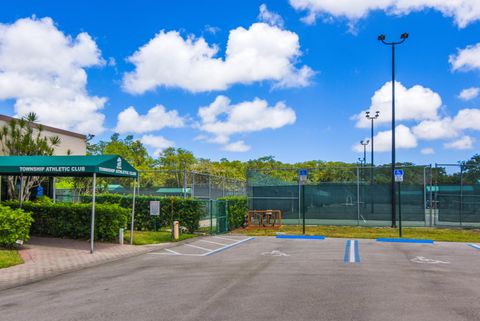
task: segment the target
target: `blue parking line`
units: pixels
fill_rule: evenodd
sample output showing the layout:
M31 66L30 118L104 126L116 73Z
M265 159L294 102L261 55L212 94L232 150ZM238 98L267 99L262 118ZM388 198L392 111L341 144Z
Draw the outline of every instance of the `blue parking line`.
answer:
M324 236L314 235L276 235L276 238L283 239L311 239L320 240L324 240L325 238Z
M414 239L396 238L377 238L376 241L379 242L384 242L403 243L412 243L429 244L433 244L434 242L433 240L425 239Z
M349 263L349 259L350 245L351 241L349 240L347 240L345 249L344 260L345 263Z
M466 244L469 246L475 249L480 250L480 246L479 246L475 244Z

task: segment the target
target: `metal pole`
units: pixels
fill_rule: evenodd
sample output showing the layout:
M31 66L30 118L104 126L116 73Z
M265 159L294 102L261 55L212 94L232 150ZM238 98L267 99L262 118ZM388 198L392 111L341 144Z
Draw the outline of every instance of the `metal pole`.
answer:
M426 167L424 167L423 170L423 204L424 212L427 210L426 209L426 205L427 201L426 200ZM424 225L427 226L427 220L425 219ZM424 218L425 216L425 212L424 214Z
M357 166L357 202L357 225L360 225L360 176L359 167Z
M140 177L141 171L138 172L137 183L137 195L141 196L140 195Z
M91 227L90 246L90 253L93 254L94 248L94 236L95 216L95 209L96 189L96 173L93 173L93 178L92 197L92 202L91 221Z
M371 152L371 157L372 175L372 182L373 180L373 175L374 157L374 118L371 118Z
M130 245L133 245L133 236L134 226L135 208L135 196L136 184L137 180L135 177L134 182L133 188L132 205L131 223L130 234Z
M225 197L225 179L226 178L222 177L222 197Z
M303 234L305 234L306 217L305 204L305 186L306 185L302 184L302 205L303 223Z
M195 196L195 172L192 172L192 180L191 195L194 199Z
M183 188L183 198L186 198L186 194L187 178L187 174L186 167L184 164L184 169L183 173L184 171Z
M401 204L401 184L402 183L398 182L398 204L399 210L398 208L399 220L399 237L402 238L402 221Z
M52 177L52 182L53 186L52 191L53 203L56 203L56 189L55 184L56 178L54 177Z
M392 50L392 153L391 176L391 194L392 202L391 206L392 214L392 228L396 227L396 193L395 186L396 188L395 181L394 172L396 163L395 142L395 44L391 44Z
M300 225L301 215L301 186L300 179L298 179L298 225Z
M459 222L460 226L462 226L462 222L463 206L463 165L460 165L461 170L460 185L460 207L459 218Z
M211 194L212 190L211 181L211 177L209 174L208 179L209 188L208 186L209 190L208 188L209 194L209 199L212 199L212 195Z
M433 173L432 166L430 163L430 227L432 227L434 222L433 219L433 208L434 204L433 199Z
M19 207L22 208L23 200L23 172L20 177L20 183L19 200Z

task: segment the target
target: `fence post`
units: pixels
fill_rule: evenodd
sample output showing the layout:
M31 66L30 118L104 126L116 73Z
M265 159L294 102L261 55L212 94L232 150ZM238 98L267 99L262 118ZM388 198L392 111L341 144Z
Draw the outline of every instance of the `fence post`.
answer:
M462 222L463 206L463 164L461 164L460 167L461 172L460 181L460 207L459 218L459 222L460 226L462 226Z
M210 219L210 232L209 230L210 235L212 235L213 223L213 218L212 214L213 212L212 199L209 199L209 203L208 203Z
M212 198L211 192L212 192L211 180L211 176L209 173L208 178L208 186L209 200L213 199Z
M195 172L191 172L192 178L191 196L192 197L194 198L195 196Z
M183 198L186 198L187 178L187 173L185 164L184 163L183 178Z
M424 226L427 226L427 221L425 216L426 208L426 167L424 167L423 170L423 208L422 206L423 210L424 222Z
M222 197L225 197L225 179L226 178L222 177Z
M430 227L433 227L434 222L433 219L433 212L434 214L433 207L433 171L432 164L430 164Z
M360 223L360 175L359 168L357 165L356 170L357 192L357 224L359 227Z

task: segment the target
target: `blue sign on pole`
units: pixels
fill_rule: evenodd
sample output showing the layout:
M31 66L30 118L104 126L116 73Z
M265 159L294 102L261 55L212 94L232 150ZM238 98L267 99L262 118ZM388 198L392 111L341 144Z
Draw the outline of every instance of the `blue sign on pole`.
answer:
M403 182L404 171L401 169L395 169L394 172L395 182Z
M299 170L299 181L300 183L304 183L307 181L308 171L306 169L303 169Z

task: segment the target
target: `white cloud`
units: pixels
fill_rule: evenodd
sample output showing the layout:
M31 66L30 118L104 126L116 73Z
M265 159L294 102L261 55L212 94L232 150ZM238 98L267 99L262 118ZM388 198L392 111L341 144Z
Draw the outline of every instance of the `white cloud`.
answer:
M296 116L295 111L287 106L282 102L278 102L273 106L269 106L267 101L257 98L252 101L246 101L232 105L228 97L220 95L209 105L199 109L198 114L201 120L198 128L207 135L202 137L206 141L213 143L222 144L226 150L246 151L248 147L242 140L230 144L230 136L237 134L255 132L270 129L277 129L296 122Z
M424 147L421 151L421 154L426 155L430 155L435 154L435 152L433 148L429 147L425 148Z
M120 133L132 132L133 133L145 133L159 130L166 127L179 128L184 126L184 119L178 115L176 110L167 111L163 105L156 105L148 111L146 115L139 115L135 108L132 105L118 114L118 121L115 130Z
M260 12L258 18L261 21L267 23L272 26L277 26L281 28L283 28L284 24L283 18L278 14L274 12L269 11L266 4L261 4L260 7Z
M415 136L409 128L403 125L398 125L396 128L396 132L395 136L396 140L396 149L409 149L417 147L417 140ZM392 135L391 129L386 131L382 131L378 133L374 136L375 147L375 151L380 152L384 152L391 151ZM363 152L363 146L359 144L353 147L353 150L357 152Z
M106 65L95 42L88 33L83 32L74 37L66 35L57 28L51 18L38 19L34 17L16 20L13 24L0 24L0 99L13 99L16 116L22 116L30 112L34 112L38 115L40 123L80 132L96 134L103 131L104 116L100 111L104 106L106 98L89 95L86 89L87 79L85 68L95 66L101 66Z
M480 42L474 46L467 46L466 48L458 50L458 53L455 55L450 55L449 60L453 70L462 70L466 71L469 70L480 69Z
M476 98L480 93L480 88L478 87L470 87L472 88L463 89L460 93L458 97L461 99L466 101L469 100Z
M454 127L453 122L451 118L447 117L439 120L427 120L423 121L417 125L412 129L417 138L425 140L450 139L459 136L459 132L458 128Z
M162 136L149 135L145 135L140 139L143 144L153 148L154 150L154 155L157 156L166 148L175 146L174 142L167 139Z
M454 18L455 22L460 28L464 28L469 24L480 19L480 1L476 0L360 0L290 0L290 4L297 10L307 12L307 16L302 20L307 23L314 23L317 16L322 15L345 18L351 21L356 21L367 16L372 11L381 10L392 15L405 15L413 12L431 9L438 11L445 16Z
M296 67L296 62L301 54L298 34L264 23L254 23L247 29L240 27L230 31L226 51L225 58L216 57L220 49L215 45L209 45L204 38L191 35L185 39L176 31L162 31L128 58L128 61L135 65L135 70L124 75L123 86L126 91L133 94L140 94L158 87L177 87L193 92L201 92L219 90L225 90L235 84L247 84L263 81L272 81L277 86L289 87L298 86L307 86L314 72L308 66Z
M444 144L444 147L448 149L455 149L459 150L472 149L473 147L474 139L471 137L466 135L455 141L447 143Z
M396 82L395 90L396 96L396 120L400 121L411 120L432 120L438 118L438 111L442 104L441 97L436 93L430 89L419 85L416 85L408 89L399 82ZM380 89L376 91L371 99L371 105L367 110L373 114L377 111L380 111L380 115L375 124L383 124L391 122L392 89L391 91L392 82L391 81L384 84ZM363 128L370 128L370 121L365 118L365 111L362 112L354 116L353 119L357 120L356 127Z
M249 150L250 150L250 146L246 145L244 141L240 140L238 141L224 145L223 150L233 152L245 152Z
M453 125L455 128L462 129L480 130L480 109L463 109L458 112L453 121Z

